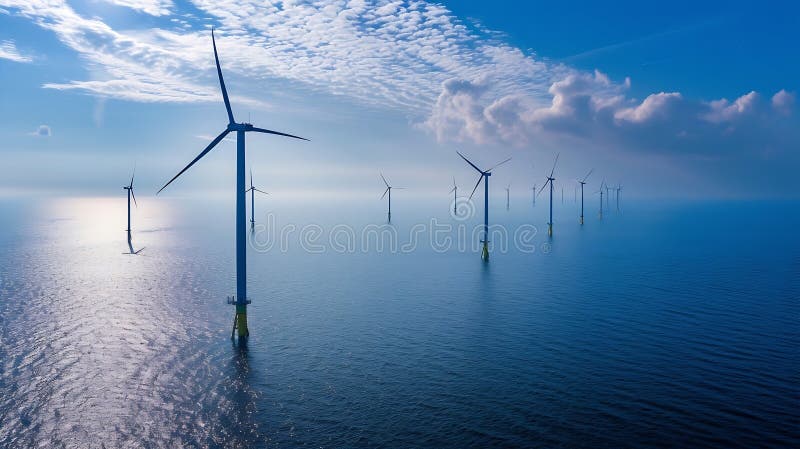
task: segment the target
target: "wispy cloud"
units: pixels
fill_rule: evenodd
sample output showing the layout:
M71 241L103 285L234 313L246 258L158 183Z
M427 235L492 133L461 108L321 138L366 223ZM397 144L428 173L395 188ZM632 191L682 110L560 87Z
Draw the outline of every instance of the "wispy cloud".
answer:
M0 59L5 59L10 60L15 62L26 63L32 62L33 58L30 56L24 55L19 52L14 42L10 40L0 41Z
M103 1L117 5L126 7L154 16L161 16L168 15L172 12L170 10L173 6L172 0L101 0Z
M533 96L543 94L555 76L566 71L564 67L544 63L485 32L463 23L442 6L421 1L374 1L265 2L258 0L195 0L194 6L208 16L220 29L218 42L226 74L254 79L284 79L311 90L346 96L361 102L404 111L413 116L426 116L439 93L441 84L449 78L486 79L499 94L522 90ZM81 90L94 94L135 101L176 102L216 101L219 95L214 82L208 30L162 29L114 30L99 17L85 18L63 1L47 0L0 0L0 4L54 32L63 43L77 52L92 67L93 79L47 84L48 88Z

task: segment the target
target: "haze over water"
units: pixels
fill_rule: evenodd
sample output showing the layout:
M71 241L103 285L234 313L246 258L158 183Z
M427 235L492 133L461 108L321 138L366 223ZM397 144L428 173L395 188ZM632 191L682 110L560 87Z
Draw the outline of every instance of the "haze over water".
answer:
M547 239L544 199L533 209L527 200L513 197L510 211L494 196L490 220L513 232L529 222L537 228L524 250L510 239L508 251L495 247L488 265L481 262L477 249L439 251L424 231L408 246L415 224L430 230L431 220L456 226L450 236L458 243L457 226L467 225L467 245L483 211L463 222L448 215L449 201L414 203L397 194L393 205L393 229L399 240L398 251L361 246L364 227L385 224L385 203L379 201L295 202L269 197L256 202L259 225L273 215L275 230L289 231L285 248L259 226L248 250L250 340L247 349L236 348L229 339L234 309L224 301L235 289L232 203L143 197L133 212L133 245L140 255L126 255L125 198L1 199L0 207L0 441L11 447L589 447L797 447L800 443L800 357L800 242L795 233L800 221L796 202L623 202L619 213L612 202L602 222L597 219L597 198L587 196L586 225L581 228L572 198L556 203L555 237ZM352 251L339 251L329 238L334 226L357 237ZM323 234L310 247L298 237L305 225L316 224Z

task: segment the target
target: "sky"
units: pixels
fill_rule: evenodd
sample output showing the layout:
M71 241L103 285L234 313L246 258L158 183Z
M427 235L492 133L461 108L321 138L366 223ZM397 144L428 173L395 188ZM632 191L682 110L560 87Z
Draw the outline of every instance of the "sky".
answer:
M226 127L226 115L215 73L210 30L215 26L222 67L236 120L312 139L309 143L263 135L248 135L248 164L262 188L281 195L381 195L380 172L413 195L446 195L454 175L462 188L471 188L478 175L456 155L456 149L486 167L512 156L492 177L493 184L512 184L512 195L528 195L533 184L541 185L557 154L556 185L569 189L592 168L590 183L622 184L630 197L797 198L793 177L800 166L797 95L800 72L800 6L787 2L670 2L668 6L646 2L392 1L340 0L296 1L232 0L0 0L0 193L115 195L136 166L140 196L154 193ZM168 188L167 195L187 195L196 190L226 192L234 185L235 144L229 138Z

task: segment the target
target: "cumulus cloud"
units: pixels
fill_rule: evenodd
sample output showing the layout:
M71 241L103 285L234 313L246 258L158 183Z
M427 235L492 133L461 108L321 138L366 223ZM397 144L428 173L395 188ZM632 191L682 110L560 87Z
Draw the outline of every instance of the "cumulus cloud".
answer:
M777 111L785 115L790 114L793 108L795 100L795 96L794 93L790 93L785 90L781 90L772 97L771 102L773 108Z
M443 85L430 117L424 124L441 140L501 143L522 146L536 140L585 139L591 144L599 142L639 150L708 153L725 148L729 151L748 146L754 149L777 144L777 128L785 124L779 120L792 113L794 97L784 91L777 92L769 103L756 92L747 93L732 101L722 99L706 102L688 99L678 92L659 92L640 100L629 96L630 80L615 84L602 72L591 73L573 72L552 83L548 90L551 97L550 103L542 105L533 98L520 93L493 98L481 81L448 80Z
M0 41L0 59L5 59L10 60L16 62L25 63L32 62L33 58L29 56L21 54L18 50L14 42L10 40Z

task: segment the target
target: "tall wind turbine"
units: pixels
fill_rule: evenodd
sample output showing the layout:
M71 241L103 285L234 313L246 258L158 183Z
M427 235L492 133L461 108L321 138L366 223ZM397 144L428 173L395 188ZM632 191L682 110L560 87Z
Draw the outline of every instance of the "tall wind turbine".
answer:
M304 140L308 139L280 132L255 127L249 123L237 123L234 118L221 70L214 35L214 31L212 28L212 44L218 77L223 98L229 121L226 128L192 161L160 189L159 193L209 152L231 132L236 132L237 140L237 150L236 219L236 296L228 301L236 306L236 311L232 334L238 329L238 335L240 342L245 342L249 334L247 323L247 305L250 301L247 296L246 257L247 238L246 233L246 189L245 166L245 133L252 132L270 134Z
M457 216L457 186L456 181L454 176L453 178L453 186L450 192L448 193L453 193L454 197L453 208L453 217Z
M253 179L252 170L250 170L251 183L250 188L245 191L245 193L250 192L251 194L251 230L254 229L254 193L257 192L267 195L269 195L268 193L254 187L253 183Z
M391 189L405 189L401 187L392 187L381 173L380 175L382 179L386 186L386 189L380 199L382 199L388 195L388 221L391 222Z
M131 198L133 198L134 204L138 209L138 205L136 202L135 196L133 192L133 186L135 174L135 167L132 175L129 185L123 187L123 189L127 191L127 227L126 231L130 234L131 230L131 207L130 209L131 202Z
M509 210L510 206L510 185L509 183L505 189L507 194L507 196L506 209Z
M482 242L483 246L481 256L483 260L488 261L489 257L488 244L488 220L489 182L489 178L491 175L491 170L511 160L511 157L495 165L487 170L482 170L466 158L464 155L457 151L457 154L469 164L473 168L481 174L469 198L471 199L481 182L484 181L484 233Z
M593 169L591 169L583 179L578 181L580 183L581 193L581 207L580 224L583 225L584 223L584 186L586 183L586 181L593 171Z
M560 153L556 157L550 175L546 177L546 181L540 190L539 193L546 188L549 183L550 187L550 206L549 211L548 234L550 236L552 236L552 232L553 220L552 216L553 204L553 182L555 179L553 176L554 172Z

